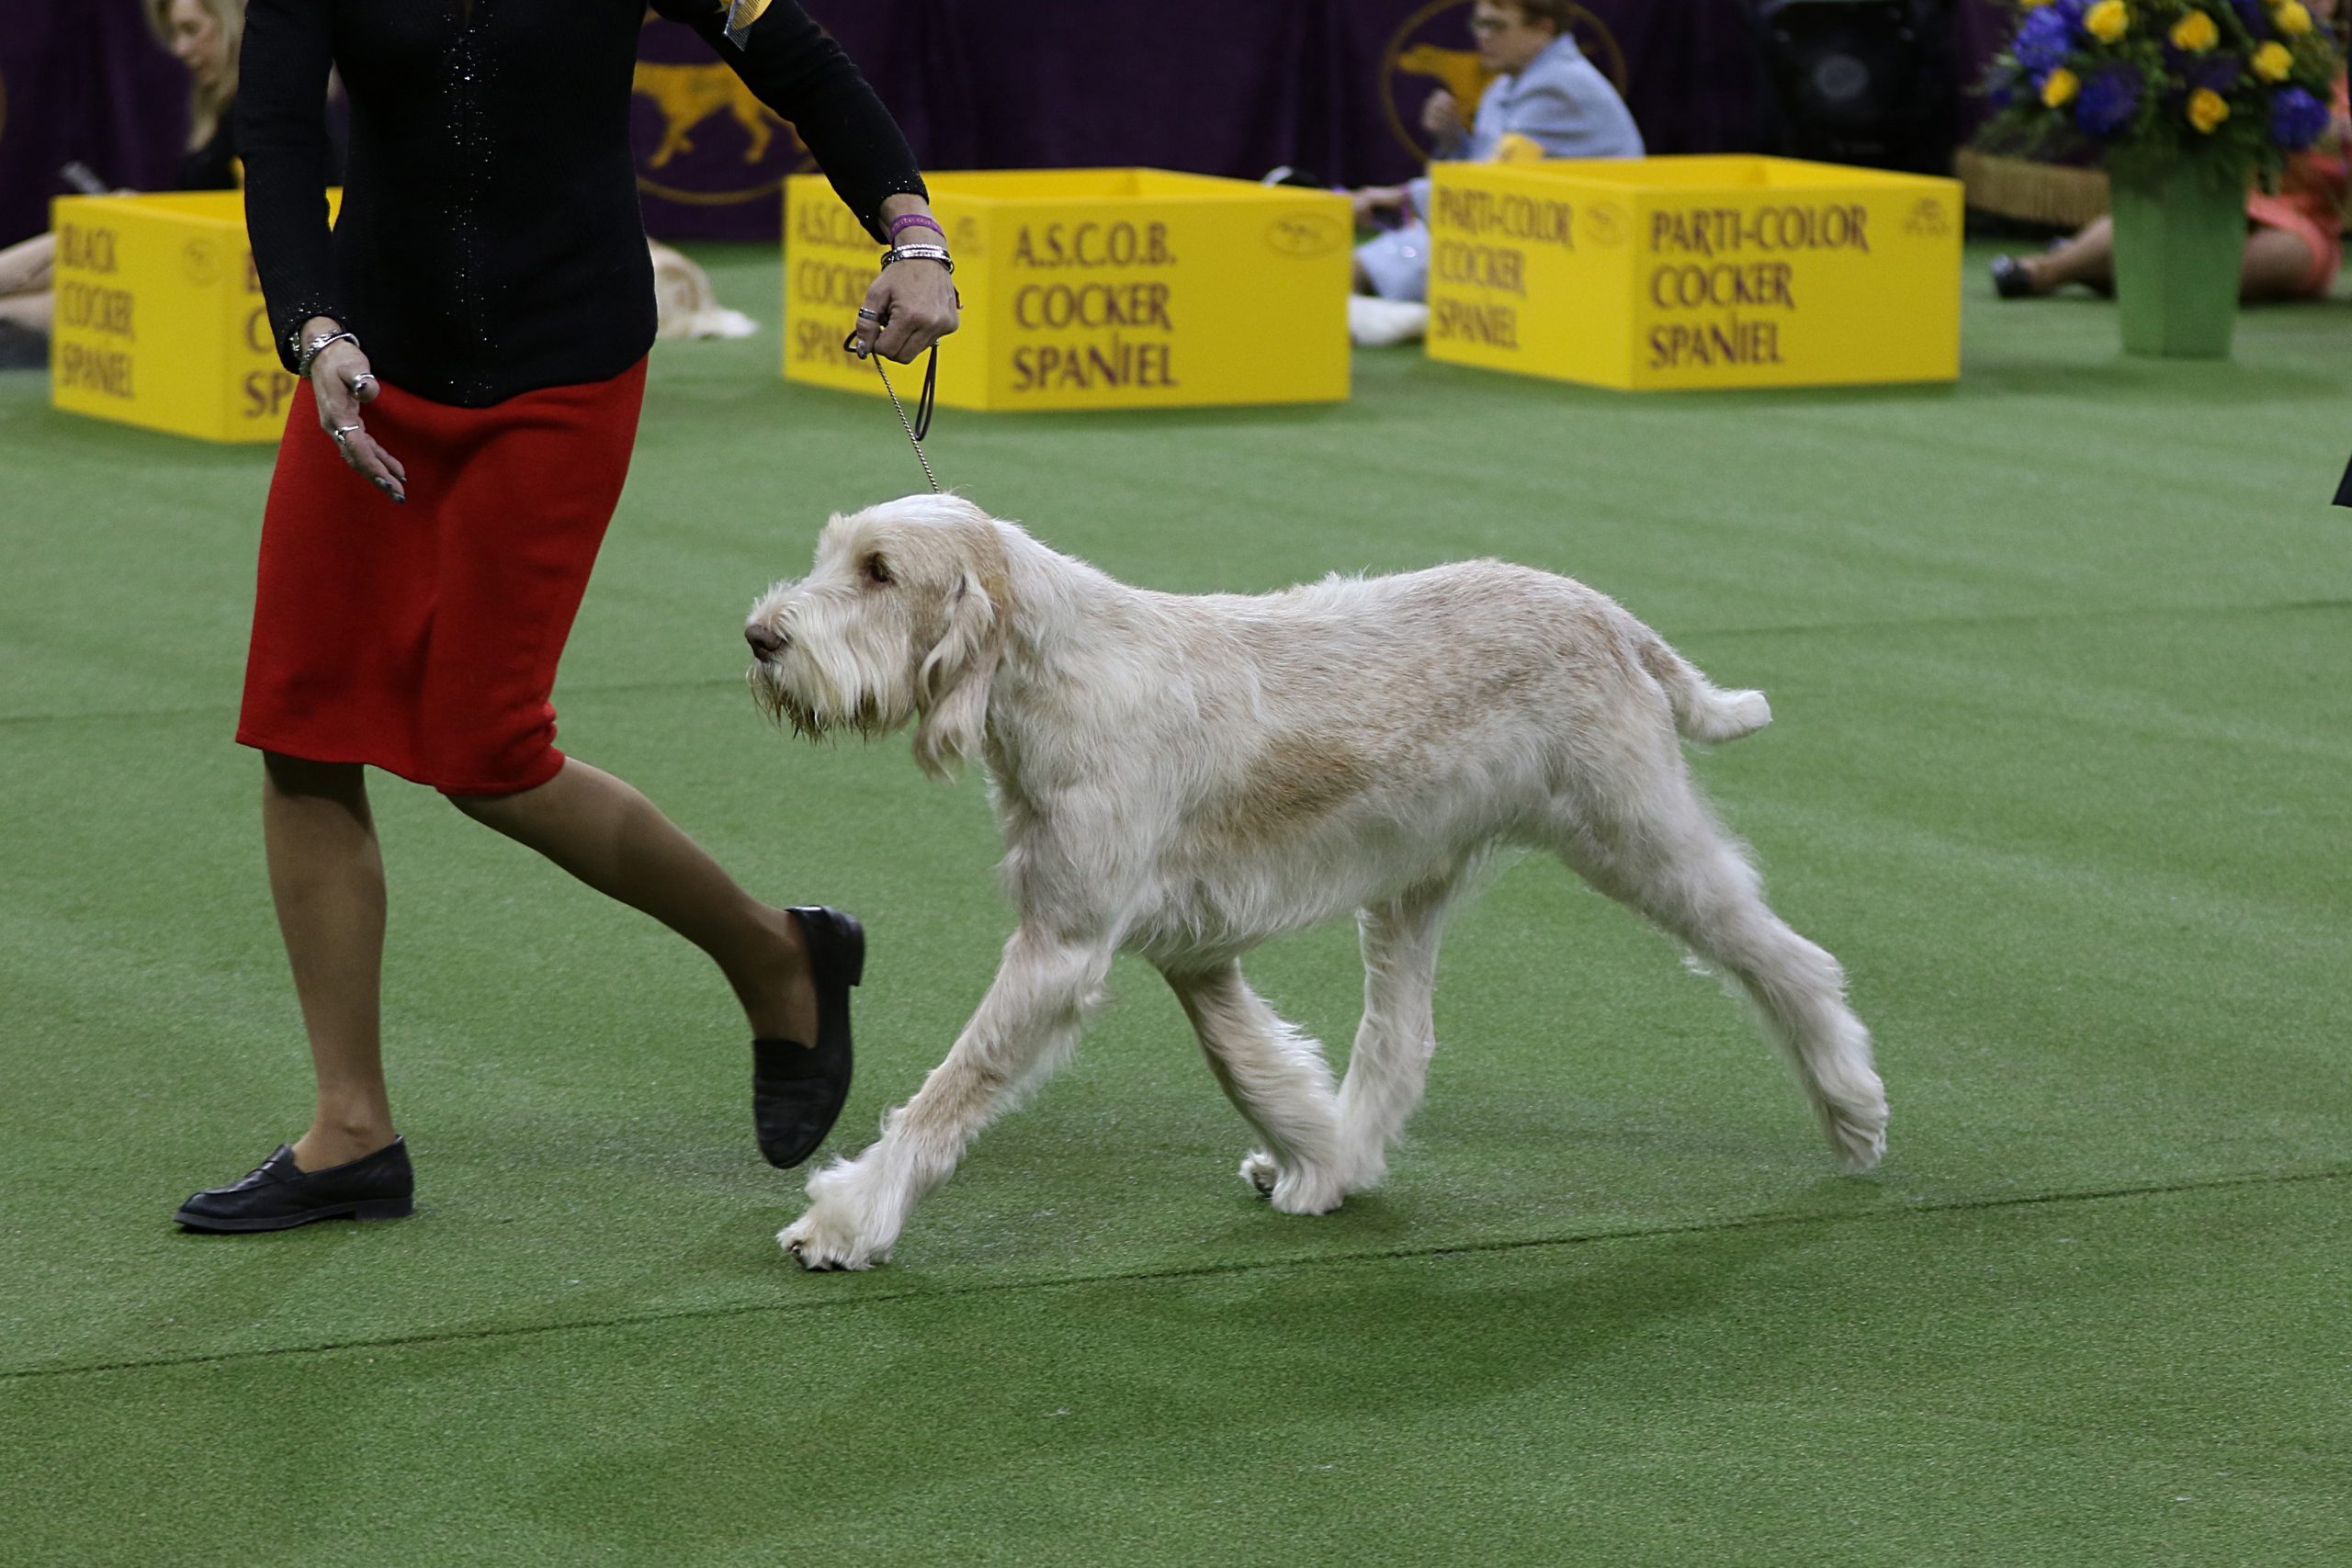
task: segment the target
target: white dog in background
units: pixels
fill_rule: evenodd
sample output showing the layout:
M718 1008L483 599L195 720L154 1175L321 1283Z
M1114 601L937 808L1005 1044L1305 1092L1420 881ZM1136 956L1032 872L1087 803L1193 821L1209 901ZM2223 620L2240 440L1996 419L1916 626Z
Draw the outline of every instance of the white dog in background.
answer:
M1337 578L1265 596L1179 596L1126 586L954 496L908 498L829 521L808 577L772 588L749 616L752 690L771 714L812 735L845 728L878 735L915 720L915 761L944 777L963 759L984 761L1008 850L1001 870L1020 916L993 984L946 1057L865 1151L813 1175L808 1210L778 1238L808 1268L864 1269L888 1256L914 1203L950 1177L975 1133L1072 1048L1117 951L1139 953L1172 986L1224 1089L1264 1141L1240 1172L1284 1213L1325 1213L1384 1177L1386 1151L1424 1093L1439 937L1450 903L1496 845L1536 846L1653 919L1753 1001L1769 1035L1789 1056L1838 1157L1853 1171L1879 1162L1888 1112L1866 1029L1845 1005L1839 964L1766 907L1757 874L1695 792L1679 741L1736 739L1770 720L1761 693L1721 691L1615 602L1571 580L1489 559L1377 579ZM1366 972L1365 1011L1339 1088L1318 1045L1279 1019L1242 979L1238 958L1266 939L1356 910Z

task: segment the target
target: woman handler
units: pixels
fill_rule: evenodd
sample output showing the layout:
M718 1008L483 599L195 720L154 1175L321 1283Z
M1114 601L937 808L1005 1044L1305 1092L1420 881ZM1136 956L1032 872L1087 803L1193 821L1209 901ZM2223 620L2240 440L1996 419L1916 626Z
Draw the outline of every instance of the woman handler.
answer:
M635 789L556 750L550 694L561 650L628 466L657 311L628 130L641 0L250 0L237 112L252 246L283 361L303 379L278 457L263 527L254 621L238 740L264 751L263 820L269 879L317 1075L312 1124L243 1180L193 1196L175 1217L198 1230L266 1231L334 1216L390 1217L410 1213L413 1175L391 1119L378 1049L385 882L361 771L368 763L440 790L469 816L539 852L592 886L660 919L718 961L754 1033L754 1117L763 1154L780 1167L805 1159L837 1116L851 1074L847 991L859 979L864 941L855 920L827 908L776 909L752 898ZM760 98L795 126L853 212L891 251L858 316L865 344L906 362L956 325L950 264L906 141L854 67L793 0L656 0L657 10L700 31ZM339 70L353 112L343 209L330 235L322 106L329 68Z

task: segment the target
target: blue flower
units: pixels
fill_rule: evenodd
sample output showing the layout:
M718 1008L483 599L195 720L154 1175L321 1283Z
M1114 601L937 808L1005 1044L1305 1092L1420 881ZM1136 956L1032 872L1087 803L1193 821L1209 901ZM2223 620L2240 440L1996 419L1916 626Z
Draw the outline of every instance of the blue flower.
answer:
M2282 149L2291 152L2309 147L2327 128L2330 117L2328 107L2309 92L2290 85L2273 94L2270 124L2272 137Z
M2103 138L2117 133L2133 118L2139 107L2142 85L2138 72L2128 65L2105 68L2092 73L2082 85L2072 111L2077 128L2090 136Z
M2191 91L2200 87L2224 96L2237 81L2243 72L2243 60L2235 53L2217 52L2190 62L2184 75Z
M2020 27L2011 50L2016 59L2028 72L2039 76L2061 65L2071 46L2074 19L2062 12L2060 4L2042 7L2030 14Z
M2271 36L2267 0L2232 0L2233 6L2250 35L2257 43Z

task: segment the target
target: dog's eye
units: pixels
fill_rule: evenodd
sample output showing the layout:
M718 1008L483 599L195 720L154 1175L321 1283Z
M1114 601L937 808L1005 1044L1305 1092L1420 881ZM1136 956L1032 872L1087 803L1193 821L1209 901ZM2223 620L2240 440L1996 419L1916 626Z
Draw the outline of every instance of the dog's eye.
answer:
M888 567L883 557L877 553L867 557L865 565L865 574L870 582L879 585L887 585L893 581Z

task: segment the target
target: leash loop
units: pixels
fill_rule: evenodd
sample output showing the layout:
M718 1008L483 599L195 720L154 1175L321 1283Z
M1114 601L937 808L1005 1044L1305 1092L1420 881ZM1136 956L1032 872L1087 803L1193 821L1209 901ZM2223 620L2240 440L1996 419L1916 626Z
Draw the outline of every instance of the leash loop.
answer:
M939 344L934 342L930 352L915 416L910 420L887 373L881 355L864 347L854 329L844 342L844 350L857 357L868 359L875 367L890 402L898 415L933 494L942 491L922 447L922 439L928 434L934 412Z

